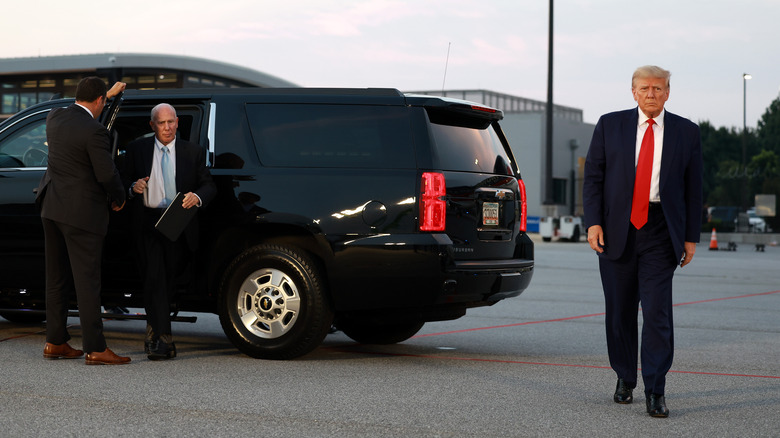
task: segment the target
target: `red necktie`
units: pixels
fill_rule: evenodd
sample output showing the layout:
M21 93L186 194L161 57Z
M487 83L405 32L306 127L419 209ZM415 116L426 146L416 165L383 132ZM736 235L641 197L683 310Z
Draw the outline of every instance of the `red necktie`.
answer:
M631 222L636 229L640 229L647 223L651 181L653 161L654 149L653 119L648 119L648 125L643 138L637 164L631 215Z

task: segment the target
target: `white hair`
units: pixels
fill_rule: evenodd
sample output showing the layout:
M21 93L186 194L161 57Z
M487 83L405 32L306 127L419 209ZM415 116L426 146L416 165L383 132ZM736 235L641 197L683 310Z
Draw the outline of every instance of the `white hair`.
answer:
M152 108L151 113L151 120L154 121L155 119L156 114L163 108L169 108L174 113L174 117L177 117L175 108L171 105L167 103L161 103Z
M670 79L671 73L668 71L660 67L651 65L646 65L636 69L632 77L632 89L635 88L635 84L637 79L657 78L665 79L667 84L668 89L670 85Z

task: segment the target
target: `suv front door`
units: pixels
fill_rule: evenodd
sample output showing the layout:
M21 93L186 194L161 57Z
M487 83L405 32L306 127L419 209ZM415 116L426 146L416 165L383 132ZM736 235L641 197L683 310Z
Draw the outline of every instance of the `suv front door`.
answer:
M46 140L46 119L49 109L43 109L6 127L0 133L0 182L3 194L0 200L0 275L2 288L25 289L29 288L43 290L44 243L40 215L35 206L35 192L48 163L48 146Z

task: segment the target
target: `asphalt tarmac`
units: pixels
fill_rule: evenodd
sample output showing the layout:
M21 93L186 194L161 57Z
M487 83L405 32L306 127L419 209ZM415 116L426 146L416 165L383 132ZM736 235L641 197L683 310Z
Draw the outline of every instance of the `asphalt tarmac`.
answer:
M82 360L43 360L44 338L44 325L18 325L0 319L0 437L77 436L145 436L410 437L665 436L710 437L730 436L751 437L780 436L780 247L767 246L764 253L742 245L737 252L709 251L702 241L692 263L675 274L675 361L667 379L666 400L672 415L665 419L650 418L645 412L642 384L636 390L633 405L617 405L611 400L616 378L607 361L602 297L596 257L586 243L536 242L536 270L530 287L524 294L487 308L474 309L459 320L426 324L418 336L395 346L357 345L340 332L328 336L320 348L296 361L257 361L239 353L224 336L215 315L197 314L198 322L173 325L179 356L173 361L151 362L143 354L144 321L105 321L109 347L133 358L126 366L86 366ZM79 320L70 318L73 347L81 346Z

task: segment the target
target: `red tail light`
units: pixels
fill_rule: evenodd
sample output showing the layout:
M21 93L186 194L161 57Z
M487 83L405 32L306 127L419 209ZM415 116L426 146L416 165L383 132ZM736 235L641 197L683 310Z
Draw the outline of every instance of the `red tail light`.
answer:
M472 104L471 109L484 112L492 113L496 113L496 110L492 108L485 107L474 105L473 106Z
M526 192L526 188L524 183L522 179L518 179L519 189L520 193L521 207L521 213L519 230L522 232L526 232L527 226L527 213Z
M421 195L419 207L420 214L419 225L421 231L441 231L445 230L446 220L446 202L442 199L446 194L446 187L444 175L440 173L426 172L422 174L421 189Z

